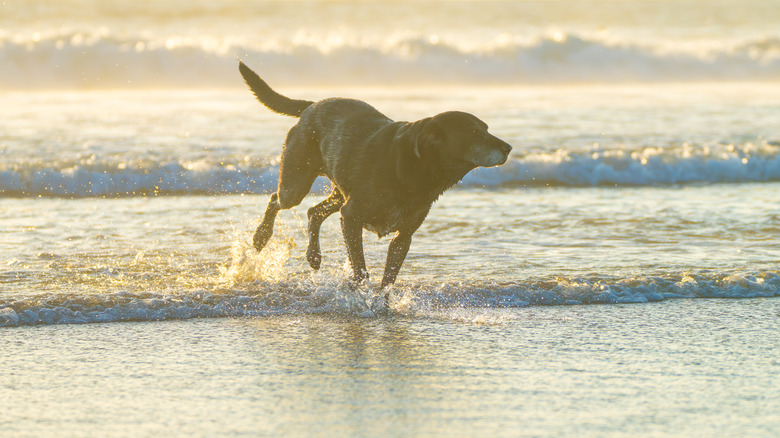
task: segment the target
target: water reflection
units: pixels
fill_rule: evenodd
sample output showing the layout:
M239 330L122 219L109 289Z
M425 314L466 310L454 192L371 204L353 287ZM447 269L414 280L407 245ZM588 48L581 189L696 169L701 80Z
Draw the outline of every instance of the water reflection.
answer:
M258 386L271 389L279 403L266 406L279 423L279 432L294 431L301 432L301 424L312 428L325 427L333 434L346 433L352 435L415 435L434 432L440 423L458 414L462 400L446 398L462 392L464 376L475 386L478 355L460 353L458 361L447 361L453 352L435 340L443 334L434 332L436 325L411 324L407 321L392 319L370 319L325 316L297 318L275 318L242 322L256 332L252 354L263 356L258 362L258 377L264 381Z

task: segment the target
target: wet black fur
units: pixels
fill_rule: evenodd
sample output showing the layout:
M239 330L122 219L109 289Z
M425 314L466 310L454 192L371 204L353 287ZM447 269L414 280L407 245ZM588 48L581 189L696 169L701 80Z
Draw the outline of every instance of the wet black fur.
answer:
M247 66L239 62L239 71L259 101L275 112L301 118L288 133L281 161L278 191L271 197L262 222L255 232L253 243L258 251L262 250L272 235L274 221L278 211L297 206L308 193L316 177L321 175L329 178L335 188L325 201L309 209L309 242L306 259L315 270L320 268L319 230L323 221L337 210L341 212L342 229L355 280L359 282L368 277L363 253L362 230L366 228L381 235L398 232L390 243L381 288L394 282L410 246L412 235L424 221L434 201L475 167L503 164L512 148L508 144L488 133L486 124L471 114L460 112L447 112L414 122L394 122L363 101L333 97L317 102L290 99L275 92Z

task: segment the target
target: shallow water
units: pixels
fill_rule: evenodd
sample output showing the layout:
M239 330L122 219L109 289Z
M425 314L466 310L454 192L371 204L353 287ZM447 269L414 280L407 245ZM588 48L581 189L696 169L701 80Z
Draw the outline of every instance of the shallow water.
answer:
M509 161L501 167L475 170L436 203L417 234L390 303L391 309L406 315L441 306L521 307L529 305L646 302L678 297L772 297L780 290L778 235L780 162L775 136L777 103L760 85L711 85L667 86L611 87L609 97L596 99L603 87L483 90L477 100L463 90L451 93L446 89L412 90L398 96L382 90L353 90L390 114L406 112L414 118L449 108L467 108L490 122L492 131L516 146ZM32 94L29 112L19 115L10 110L0 179L6 195L0 215L3 224L2 325L135 320L292 313L369 312L376 307L376 283L355 291L347 284L348 268L337 217L326 221L322 232L324 268L314 275L305 262L305 210L324 197L327 182L319 182L301 206L281 213L271 248L258 255L248 243L270 192L277 184L280 143L293 120L267 112L243 91L144 92L22 93L5 97L13 104ZM375 282L382 270L387 242L365 233L367 261ZM720 120L717 142L707 140L711 118ZM666 111L675 114L658 126L646 124ZM548 120L555 111L567 113Z
M535 436L565 435L592 436L658 435L669 436L773 436L779 431L777 386L780 303L776 298L748 300L679 300L641 305L569 306L504 309L459 308L433 312L425 317L286 316L266 318L218 319L99 325L53 325L4 330L0 365L5 373L0 388L0 421L9 436L57 433L61 436L215 435L306 436Z

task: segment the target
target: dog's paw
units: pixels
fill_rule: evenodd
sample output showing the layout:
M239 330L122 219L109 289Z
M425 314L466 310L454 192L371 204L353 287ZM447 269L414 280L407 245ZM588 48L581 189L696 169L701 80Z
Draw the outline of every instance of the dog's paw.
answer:
M273 233L265 231L261 225L257 229L253 237L253 245L255 249L259 252L266 246L272 234Z
M320 251L309 248L306 255L307 260L312 269L316 271L320 269L321 265L321 261L322 259Z
M369 279L369 275L367 271L360 271L359 273L355 272L352 277L349 278L348 282L349 286L353 289L357 289L361 286L368 284Z

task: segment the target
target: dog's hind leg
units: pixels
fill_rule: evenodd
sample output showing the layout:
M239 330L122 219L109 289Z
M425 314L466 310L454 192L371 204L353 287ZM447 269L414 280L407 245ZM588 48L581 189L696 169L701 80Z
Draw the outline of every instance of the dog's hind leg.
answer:
M317 176L321 160L316 144L300 125L295 125L288 133L281 159L279 181L277 193L273 194L267 206L263 220L256 230L253 239L253 245L259 252L265 247L273 233L274 221L279 211L297 206L308 193Z
M253 245L259 253L264 247L265 247L273 232L273 227L276 216L281 209L278 200L278 196L275 192L271 197L265 212L263 220L254 233L253 241Z
M321 263L321 253L319 241L319 234L321 225L325 219L340 209L343 205L345 200L338 188L334 188L330 196L324 201L309 209L307 214L309 221L308 230L309 240L306 257L310 265L314 270L319 270Z
M320 170L322 161L319 149L311 131L303 127L299 123L291 128L287 136L284 149L281 156L278 195L279 204L282 209L288 209L299 205L304 198L309 192Z

